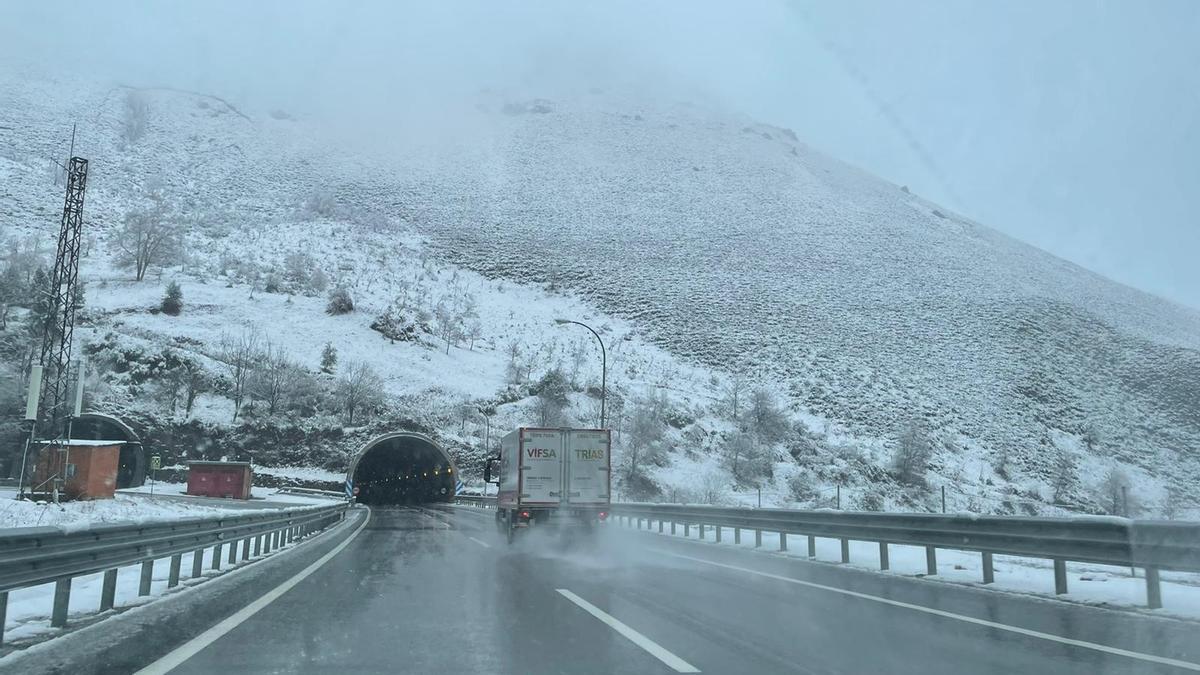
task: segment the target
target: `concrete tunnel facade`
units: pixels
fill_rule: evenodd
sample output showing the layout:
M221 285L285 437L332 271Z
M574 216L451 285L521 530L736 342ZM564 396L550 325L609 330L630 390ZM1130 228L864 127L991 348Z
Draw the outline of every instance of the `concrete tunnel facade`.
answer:
M381 435L366 443L353 457L346 476L359 491L357 499L361 503L377 505L414 504L452 501L454 496L458 470L451 456L432 439L420 433L403 431Z

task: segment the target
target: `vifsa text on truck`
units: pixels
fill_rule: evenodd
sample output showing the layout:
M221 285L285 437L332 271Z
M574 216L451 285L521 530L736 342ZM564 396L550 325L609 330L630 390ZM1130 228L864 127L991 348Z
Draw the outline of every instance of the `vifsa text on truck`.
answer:
M485 468L485 481L498 484L496 525L511 543L519 530L552 525L590 530L607 518L610 504L611 470L611 440L609 430L530 428L522 427L502 437L500 457L489 459Z

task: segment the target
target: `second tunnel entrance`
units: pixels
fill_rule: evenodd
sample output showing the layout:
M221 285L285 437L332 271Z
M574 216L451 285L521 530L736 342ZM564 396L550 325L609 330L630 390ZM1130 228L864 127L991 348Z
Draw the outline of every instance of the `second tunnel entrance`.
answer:
M421 434L410 432L399 432L379 437L366 444L356 455L347 474L359 491L357 499L360 503L378 505L415 504L452 501L454 497L457 470L450 456L431 439Z

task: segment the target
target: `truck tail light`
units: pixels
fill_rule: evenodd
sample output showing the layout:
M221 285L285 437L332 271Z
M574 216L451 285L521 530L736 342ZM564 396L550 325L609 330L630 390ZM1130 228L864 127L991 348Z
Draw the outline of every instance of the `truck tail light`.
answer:
M601 521L605 521L608 515L608 513L604 511L600 511L598 514L598 519Z
M519 515L520 515L521 518L527 519L530 517L530 513L527 511L521 511Z

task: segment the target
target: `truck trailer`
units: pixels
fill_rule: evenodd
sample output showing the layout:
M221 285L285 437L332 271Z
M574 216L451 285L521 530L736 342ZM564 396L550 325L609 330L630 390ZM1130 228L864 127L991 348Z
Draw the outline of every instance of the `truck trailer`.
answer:
M498 484L496 525L511 544L519 531L531 528L557 527L591 531L607 519L610 506L611 468L611 439L609 429L544 428L521 427L502 437L499 457L490 458L485 467L485 481Z

